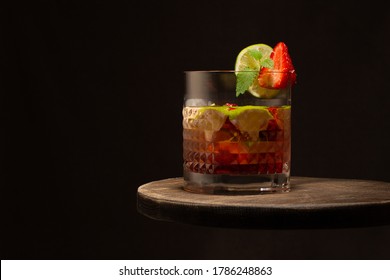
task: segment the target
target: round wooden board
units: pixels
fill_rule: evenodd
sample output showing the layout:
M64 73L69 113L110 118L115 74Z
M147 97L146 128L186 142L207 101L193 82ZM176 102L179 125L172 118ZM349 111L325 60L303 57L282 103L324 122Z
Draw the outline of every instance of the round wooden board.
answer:
M215 195L190 193L183 190L184 178L172 178L148 183L138 188L137 203L138 211L142 214L153 219L199 225L238 228L283 229L334 228L362 227L388 225L390 224L390 183L386 182L360 180L301 177L291 177L292 191L287 193L279 193L248 195Z

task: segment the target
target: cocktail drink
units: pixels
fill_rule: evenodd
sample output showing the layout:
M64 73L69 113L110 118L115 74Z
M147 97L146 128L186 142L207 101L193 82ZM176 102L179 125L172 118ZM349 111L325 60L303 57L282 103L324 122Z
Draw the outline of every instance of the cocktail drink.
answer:
M186 72L186 91L183 110L183 149L185 189L192 192L207 193L241 192L239 193L290 191L291 150L291 87L295 83L296 75L284 43L279 43L274 49L262 44L254 45L245 49L239 54L234 71L194 71Z

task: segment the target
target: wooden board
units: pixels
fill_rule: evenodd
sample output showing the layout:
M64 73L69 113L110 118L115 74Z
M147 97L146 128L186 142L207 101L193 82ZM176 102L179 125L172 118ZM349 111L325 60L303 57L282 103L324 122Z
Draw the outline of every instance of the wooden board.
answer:
M241 228L286 229L363 227L386 225L390 225L390 183L386 182L359 180L301 177L291 177L292 192L251 195L221 195L199 194L190 193L183 190L184 178L172 178L148 183L139 187L137 195L137 206L140 213L148 217L159 220L209 226Z

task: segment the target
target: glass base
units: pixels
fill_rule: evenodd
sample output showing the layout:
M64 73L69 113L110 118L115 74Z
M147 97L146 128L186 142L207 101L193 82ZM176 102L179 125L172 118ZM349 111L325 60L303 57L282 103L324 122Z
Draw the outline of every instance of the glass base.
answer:
M290 192L290 178L289 174L280 173L276 174L250 175L220 175L196 173L184 170L184 179L185 181L184 190L195 193L220 194L257 194L281 192Z

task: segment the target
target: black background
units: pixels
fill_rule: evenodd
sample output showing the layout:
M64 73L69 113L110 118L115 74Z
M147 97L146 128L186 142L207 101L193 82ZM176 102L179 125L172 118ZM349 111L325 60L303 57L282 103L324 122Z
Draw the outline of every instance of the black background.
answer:
M380 1L246 1L108 1L96 2L74 1L33 1L26 3L16 1L2 8L2 94L3 132L1 202L3 209L1 227L1 259L321 259L359 259L390 258L389 227L323 230L248 230L202 227L154 221L144 217L136 212L136 193L138 186L150 181L181 176L181 110L184 85L183 70L233 69L237 53L246 46L257 43L273 45L282 40L287 44L298 75L298 82L293 91L293 159L292 176L302 176L368 179L390 181L388 121L390 116L389 71L389 44L390 14Z

